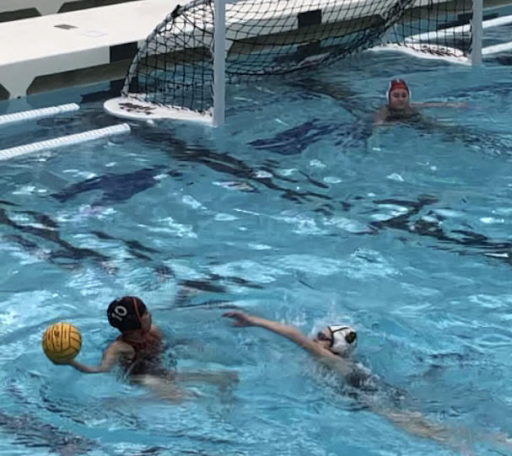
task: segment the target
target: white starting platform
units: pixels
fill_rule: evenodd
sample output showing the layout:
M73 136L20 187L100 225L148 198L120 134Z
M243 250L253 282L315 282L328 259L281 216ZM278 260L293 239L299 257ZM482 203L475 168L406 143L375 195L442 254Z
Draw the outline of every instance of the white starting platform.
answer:
M122 3L128 1L138 1L136 0L0 0L0 22L23 19L34 17L67 12L94 7L110 5L118 3Z
M164 17L178 5L178 0L143 0L65 13L8 22L0 23L0 39L2 43L0 55L0 99L9 99L66 87L108 80L123 78L138 46Z

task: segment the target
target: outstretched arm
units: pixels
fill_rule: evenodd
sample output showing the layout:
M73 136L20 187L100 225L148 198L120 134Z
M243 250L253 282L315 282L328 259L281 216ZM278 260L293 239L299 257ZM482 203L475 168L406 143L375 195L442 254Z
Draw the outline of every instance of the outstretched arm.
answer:
M468 106L466 103L462 102L425 102L423 103L411 103L411 106L419 108L430 108L439 107L460 108L467 108Z
M71 360L68 364L83 373L102 373L110 371L117 363L121 355L134 355L128 349L120 346L115 342L110 345L104 353L100 365L98 366L88 366L78 362L79 361Z
M268 320L238 311L232 311L224 314L223 316L235 320L234 326L239 327L257 326L278 334L292 341L313 355L324 358L328 358L337 359L337 357L308 338L294 327L282 324L278 322Z

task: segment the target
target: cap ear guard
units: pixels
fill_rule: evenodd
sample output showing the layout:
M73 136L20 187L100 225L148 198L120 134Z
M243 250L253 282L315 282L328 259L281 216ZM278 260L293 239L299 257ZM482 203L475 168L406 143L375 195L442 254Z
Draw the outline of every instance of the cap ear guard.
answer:
M331 341L330 351L339 355L344 356L349 355L356 348L357 344L357 335L356 330L349 326L336 325L328 326L328 328L332 337Z

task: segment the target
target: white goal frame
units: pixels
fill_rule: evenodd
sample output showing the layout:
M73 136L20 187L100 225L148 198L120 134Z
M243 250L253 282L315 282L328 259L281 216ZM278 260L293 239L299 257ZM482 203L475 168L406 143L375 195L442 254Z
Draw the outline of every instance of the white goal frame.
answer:
M104 108L109 114L126 119L137 120L170 119L181 121L194 122L213 127L221 127L225 122L226 58L227 54L226 19L226 0L214 0L215 12L213 38L213 84L212 88L213 106L207 112L201 113L177 106L165 106L141 101L129 95L109 100L104 104ZM512 49L512 42L488 47L482 48L483 30L487 28L512 23L512 15L483 22L483 0L473 0L472 17L470 23L405 38L406 46L384 44L371 49L375 51L394 50L416 55L417 57L442 59L477 67L481 65L483 57L489 55L506 50ZM461 51L436 45L421 44L421 41L440 34L447 34L467 33L470 29L472 33L472 44L470 56L464 56ZM293 30L297 27L291 15L286 27ZM425 50L438 51L447 51L445 56L438 52L424 52ZM127 92L128 79L125 83L125 92ZM137 64L137 60L133 60L132 67ZM309 60L314 60L316 56L311 56ZM282 10L277 14L285 14ZM263 15L260 19L266 19ZM341 1L340 6L345 2Z

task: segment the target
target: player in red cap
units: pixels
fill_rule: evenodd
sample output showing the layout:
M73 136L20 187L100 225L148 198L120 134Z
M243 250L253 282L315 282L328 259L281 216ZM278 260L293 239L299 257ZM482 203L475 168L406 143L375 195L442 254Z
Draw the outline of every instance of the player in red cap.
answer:
M467 106L463 103L443 102L411 103L411 92L406 82L402 79L396 79L390 81L389 87L387 93L387 104L380 109L374 116L374 124L379 125L400 122L408 122L421 120L421 115L418 108L425 107L449 107L458 108Z

